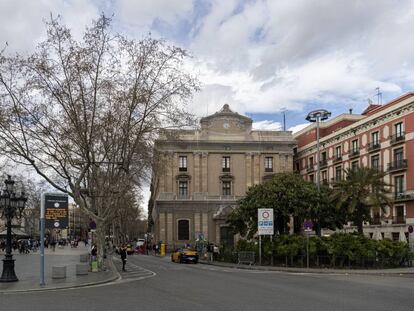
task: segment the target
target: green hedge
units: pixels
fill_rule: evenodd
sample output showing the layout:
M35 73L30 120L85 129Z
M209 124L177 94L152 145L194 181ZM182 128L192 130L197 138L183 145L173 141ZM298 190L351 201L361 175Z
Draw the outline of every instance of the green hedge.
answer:
M324 259L324 265L339 267L349 266L356 267L393 267L406 265L410 260L414 258L413 253L410 251L407 243L393 241L386 239L377 241L358 234L346 234L338 233L328 237L309 237L309 253L312 265L321 266L320 259ZM282 264L293 266L299 261L303 264L303 259L306 254L306 237L301 235L284 235L274 237L272 243L269 237L262 238L262 261L265 265L269 263L273 251L274 258L285 259ZM220 259L226 261L235 261L235 254L239 251L255 251L258 257L258 244L257 240L248 241L244 240L240 240L234 249L223 249L223 254Z

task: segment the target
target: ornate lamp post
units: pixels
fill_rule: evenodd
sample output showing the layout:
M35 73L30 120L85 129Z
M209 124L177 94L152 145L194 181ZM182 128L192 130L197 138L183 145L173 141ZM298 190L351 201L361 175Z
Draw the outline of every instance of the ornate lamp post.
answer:
M331 112L327 112L329 111L323 109L319 109L311 112L307 115L306 120L312 122L316 122L317 126L317 178L317 183L318 193L320 190L320 156L319 131L319 122L322 121L326 120L331 116Z
M25 204L27 200L23 191L18 198L14 190L14 182L9 175L5 182L5 187L2 192L0 196L0 202L1 218L6 218L7 224L6 252L3 262L3 270L0 282L13 282L18 281L17 277L14 270L14 261L11 249L12 249L12 234L11 236L12 220L14 218L20 218L25 207Z

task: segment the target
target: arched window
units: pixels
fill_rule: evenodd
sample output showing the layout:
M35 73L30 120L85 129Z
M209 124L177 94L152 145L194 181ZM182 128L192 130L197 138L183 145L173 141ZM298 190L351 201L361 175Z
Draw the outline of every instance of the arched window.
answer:
M178 240L189 240L189 220L188 220L183 219L178 221Z

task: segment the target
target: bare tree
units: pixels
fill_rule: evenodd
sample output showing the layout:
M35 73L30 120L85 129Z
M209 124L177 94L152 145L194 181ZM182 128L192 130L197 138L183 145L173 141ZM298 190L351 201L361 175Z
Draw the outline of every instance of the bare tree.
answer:
M86 29L82 40L75 40L68 28L57 19L52 18L47 24L47 39L39 45L34 53L28 57L0 55L0 142L4 154L17 162L30 165L53 187L71 196L74 200L97 224L97 243L100 264L102 259L106 224L112 219L132 184L138 186L142 183L150 166L153 141L159 130L191 124L194 118L183 110L192 93L198 89L198 81L182 68L188 53L178 47L168 46L165 42L148 37L140 41L130 40L119 34L112 34L110 19L102 15L92 26Z

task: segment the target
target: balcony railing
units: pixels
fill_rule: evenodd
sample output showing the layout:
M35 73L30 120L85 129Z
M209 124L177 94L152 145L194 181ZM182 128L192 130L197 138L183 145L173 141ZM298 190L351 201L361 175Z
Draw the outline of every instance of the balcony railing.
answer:
M328 164L327 160L325 159L324 159L320 161L320 168L323 168L327 166Z
M265 172L273 172L273 168L271 168L267 167L266 169L265 167Z
M187 167L179 167L179 171L182 172L186 172L187 171Z
M222 170L222 172L230 172L230 168L228 167L223 167Z
M405 224L406 222L405 216L394 216L393 219L393 223L396 224Z
M401 133L397 133L391 136L391 144L396 144L402 142L406 141L405 140L405 133L403 132L399 132Z
M370 152L375 151L381 148L381 144L379 140L378 141L374 141L369 143L368 146L368 151Z
M360 155L360 151L358 147L357 149L353 149L350 151L349 158L359 157L358 156Z
M343 161L342 160L342 156L336 156L333 161L335 163Z
M371 221L370 223L373 225L380 225L381 223L381 217L379 216L374 216Z
M227 195L211 195L206 192L195 192L186 196L181 196L171 192L164 192L160 193L157 200L160 201L170 201L183 200L206 201L224 201L222 200L231 201L237 201L243 198L243 196Z
M328 180L326 179L322 179L322 184L324 185L328 185Z
M405 192L406 191L402 191L400 192L396 192L394 195L394 201L397 202L405 201L414 200L414 194L410 194Z
M310 165L306 167L307 174L308 173L315 171L314 170L314 165Z
M376 165L378 166L371 166L371 170L372 169L378 172L383 172L383 167L380 165Z
M405 170L407 167L407 160L405 159L401 159L403 160L399 160L388 163L388 171L390 171Z

